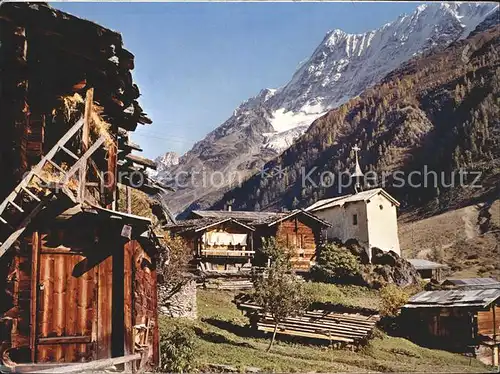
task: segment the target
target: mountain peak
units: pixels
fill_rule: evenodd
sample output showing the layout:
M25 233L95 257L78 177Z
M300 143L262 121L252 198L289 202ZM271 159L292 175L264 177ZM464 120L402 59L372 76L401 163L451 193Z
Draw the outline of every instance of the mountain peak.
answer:
M331 46L335 45L339 40L345 39L345 37L349 34L344 31L340 29L335 29L330 31L326 34L326 35L322 44L327 44Z
M278 89L263 89L255 96L245 101L234 111L232 116L195 145L169 172L193 174L202 169L247 177L294 143L318 117L359 95L369 87L381 81L386 75L414 57L431 48L447 46L457 39L467 36L497 5L492 3L470 4L438 4L420 5L411 15L402 15L395 20L376 29L363 33L355 34L336 29L329 31L309 58L299 66L289 82ZM178 190L173 197L177 204L173 209L182 210L195 201L207 204L209 199L214 199L227 185L215 187L198 184Z

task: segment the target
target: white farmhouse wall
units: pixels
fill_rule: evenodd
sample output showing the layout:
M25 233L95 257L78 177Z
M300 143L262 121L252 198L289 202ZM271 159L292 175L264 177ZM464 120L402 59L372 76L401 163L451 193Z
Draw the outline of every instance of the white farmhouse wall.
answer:
M397 215L397 209L395 205L384 197L379 194L371 198L367 204L367 223L369 244L370 248L375 247L379 248L385 251L391 250L400 255L400 248L398 236Z
M327 239L337 238L344 242L349 239L356 239L361 243L367 245L369 244L369 239L367 223L367 213L365 201L358 201L360 202L355 202L322 210L315 211L314 214L320 218L330 223L332 226L327 229ZM355 225L353 221L353 216L357 214L357 224Z

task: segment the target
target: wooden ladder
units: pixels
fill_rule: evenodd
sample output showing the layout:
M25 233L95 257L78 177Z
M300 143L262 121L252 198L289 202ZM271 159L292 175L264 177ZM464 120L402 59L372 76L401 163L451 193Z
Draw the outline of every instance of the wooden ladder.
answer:
M68 181L78 172L86 169L86 165L91 155L105 143L105 136L100 136L81 156L77 156L74 152L67 148L68 142L76 136L84 127L85 121L83 116L56 144L40 161L31 171L27 173L21 181L0 205L0 227L2 235L0 239L0 257L13 245L36 215L45 208L47 202L56 198L53 189L60 190L70 197L75 203L83 200L82 196L75 196L67 186ZM42 171L48 166L59 173L58 181L54 183L45 179ZM72 165L65 169L55 161L55 156L61 153L66 153L66 158L72 160ZM38 195L37 181L42 183L44 187L51 191L48 195L42 196ZM80 178L80 185L83 179Z

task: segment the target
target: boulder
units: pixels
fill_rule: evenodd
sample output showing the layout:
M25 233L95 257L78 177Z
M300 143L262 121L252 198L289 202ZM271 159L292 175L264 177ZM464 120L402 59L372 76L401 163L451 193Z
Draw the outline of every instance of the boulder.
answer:
M420 276L414 267L407 261L393 251L384 252L383 250L375 247L371 249L372 256L370 264L367 249L355 239L350 239L342 243L337 239L333 239L332 242L339 247L350 251L358 260L360 264L360 275L350 279L345 279L346 283L351 283L366 286L370 288L379 289L387 284L392 283L402 287L419 284L421 280Z
M385 252L378 248L374 247L373 249L372 247L372 264L383 265L396 266L397 262L400 257L394 252L393 251Z
M369 259L367 251L356 239L350 239L345 242L345 243L339 245L346 248L355 256L356 256L361 264L367 264L369 263Z

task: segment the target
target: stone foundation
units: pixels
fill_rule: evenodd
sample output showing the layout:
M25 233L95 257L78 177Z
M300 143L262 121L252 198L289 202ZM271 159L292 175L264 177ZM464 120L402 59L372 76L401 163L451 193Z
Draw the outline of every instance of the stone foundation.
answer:
M159 285L158 291L159 305L159 312L164 315L176 318L180 317L184 318L195 319L197 318L197 305L196 280L189 280L171 297L167 299L167 295L169 295L169 288L164 285Z

